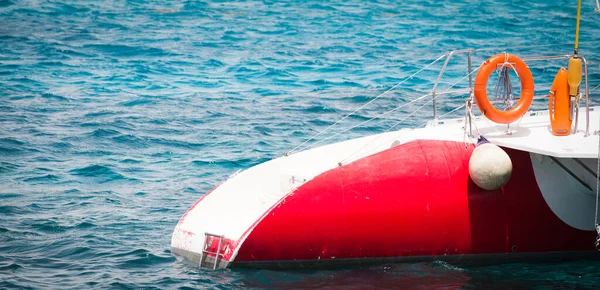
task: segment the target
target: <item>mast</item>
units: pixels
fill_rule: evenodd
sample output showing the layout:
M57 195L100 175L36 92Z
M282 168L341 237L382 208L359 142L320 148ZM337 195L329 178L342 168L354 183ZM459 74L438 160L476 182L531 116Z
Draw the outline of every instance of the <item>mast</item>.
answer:
M576 103L580 99L578 98L579 92L579 86L581 82L582 76L582 62L578 55L578 46L579 30L580 16L581 4L581 0L578 0L577 12L576 21L576 27L575 38L574 51L573 55L570 59L568 65L568 74L569 94L571 97L576 98Z

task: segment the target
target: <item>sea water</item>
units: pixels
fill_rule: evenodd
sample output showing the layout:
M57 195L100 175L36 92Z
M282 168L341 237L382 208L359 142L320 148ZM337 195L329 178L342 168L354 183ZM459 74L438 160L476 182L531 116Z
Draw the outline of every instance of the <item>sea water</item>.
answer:
M597 262L529 263L480 266L460 266L439 262L377 265L326 270L284 271L226 269L214 271L199 269L176 261L169 251L172 230L187 208L201 196L232 173L282 155L381 94L450 50L473 48L473 67L495 53L508 52L523 56L572 54L575 30L576 1L519 0L449 1L176 1L39 1L0 0L0 288L74 289L103 288L163 289L180 288L417 288L421 289L450 288L599 288L600 266ZM431 90L443 61L438 62L317 137L332 142L393 129L420 127L434 116L430 98L404 106ZM600 84L600 15L593 12L593 0L583 2L579 51L590 63L590 88ZM439 89L468 87L466 58L462 55L452 59ZM546 94L555 73L567 60L531 64L538 96ZM465 96L443 95L437 99L438 116L461 117ZM355 128L348 129L391 110L395 111ZM546 108L546 100L535 100L534 108ZM599 90L592 93L592 104L596 104Z

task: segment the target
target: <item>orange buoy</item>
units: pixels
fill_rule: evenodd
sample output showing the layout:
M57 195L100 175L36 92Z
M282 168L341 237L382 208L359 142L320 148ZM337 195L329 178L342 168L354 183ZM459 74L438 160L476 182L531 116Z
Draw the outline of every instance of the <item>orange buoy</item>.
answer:
M565 68L561 68L558 72L553 82L549 96L549 110L552 132L555 135L560 136L564 136L570 133L572 123L571 116L571 108L569 92L569 74Z
M484 62L479 69L475 79L474 88L474 94L479 108L483 115L489 119L497 123L508 124L517 120L523 116L529 108L533 100L534 90L534 81L531 72L525 63L519 58L510 54L505 53L493 56ZM505 63L509 63L515 70L521 82L521 93L520 98L515 107L505 111L496 109L489 100L487 94L487 82L492 72L501 67Z

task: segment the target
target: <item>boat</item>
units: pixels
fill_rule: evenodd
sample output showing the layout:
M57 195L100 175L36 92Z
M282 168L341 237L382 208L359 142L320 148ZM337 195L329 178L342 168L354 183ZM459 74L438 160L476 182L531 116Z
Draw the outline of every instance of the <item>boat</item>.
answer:
M578 53L576 44L574 53L567 55L522 57L502 52L491 57L476 68L472 68L473 49L450 51L434 61L445 61L431 91L415 100L427 99L432 106L432 119L422 128L405 128L298 151L294 150L280 157L235 173L204 195L187 210L174 229L171 242L171 252L183 261L211 269L231 267L278 268L312 268L364 263L441 260L450 262L513 261L586 257L598 257L598 195L600 164L600 107L591 107L588 80L588 61ZM534 81L527 62L564 60L568 67L559 69L547 95L535 96ZM468 68L461 81L468 79L468 87L438 90L448 64L458 54L467 59ZM448 113L464 111L464 117L446 119L438 113L436 101L446 94L464 95L464 103ZM500 74L496 91L499 99L491 97L490 75L496 72ZM520 96L516 96L510 80L512 70L520 78ZM531 110L531 104L536 98L548 101L548 109Z

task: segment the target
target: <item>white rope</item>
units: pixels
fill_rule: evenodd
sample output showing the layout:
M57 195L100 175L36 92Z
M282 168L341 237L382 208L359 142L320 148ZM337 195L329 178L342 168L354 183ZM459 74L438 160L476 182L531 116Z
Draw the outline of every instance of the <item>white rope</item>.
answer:
M356 154L364 149L368 146L371 145L377 140L392 129L400 124L420 110L425 106L433 101L433 99L430 100L412 112L406 117L402 119L390 127L382 133L377 137L366 144L353 153L348 156L337 164L343 164ZM481 66L476 69L471 72L472 73L467 74L447 88L438 95L443 95L443 94L468 77L479 70ZM432 94L427 94L413 101L413 102L421 99ZM384 143L378 143L377 146L379 146ZM392 139L396 138L395 135ZM390 142L388 140L384 142ZM395 111L396 109L392 110Z
M507 133L511 133L508 131L502 131L497 129L496 126L499 124L495 123L492 124L490 120L482 113L483 119L487 122L488 126L498 133L502 135L506 134ZM521 119L523 117L522 115ZM509 123L508 125L510 125Z
M462 105L461 105L446 113L438 117L440 118L437 119L442 119L444 117L453 113L462 108L466 107L466 103ZM425 126L430 122L428 121L422 123L416 128L420 128ZM465 116L467 115L466 113Z
M393 125L384 132L381 134L384 134L388 132L393 128L400 124L407 119L412 116L419 111L424 107L432 102L434 100L430 100L424 104L404 118ZM347 161L353 156L357 153L361 151L380 137L383 135L380 135L380 136L373 140L356 151L340 162L342 164L343 164ZM466 104L463 104L444 114L439 117L440 119L464 107L466 107ZM397 136L393 136L395 137L388 139L384 142L380 143L378 143L378 146L391 140L397 138ZM426 122L422 124L418 127L421 127L427 124L429 122Z
M360 148L349 155L344 159L337 164L341 165L345 163L358 153L360 152L368 146L371 145L384 134L388 132L393 128L412 116L419 111L424 107L429 104L432 103L433 99L431 99L425 103L421 106L399 121L377 137L361 147ZM382 144L383 143L378 143L378 146ZM386 141L389 142L389 140Z
M322 143L334 137L344 133L361 126L375 119L382 117L409 105L431 95L431 93L430 93L423 95L414 100L404 104L400 105L395 108L391 110L375 116L363 122L335 134L331 135L312 144L312 146L314 146Z
M311 137L297 146L293 149L287 152L286 155L289 155L295 151L302 146L319 136L323 133L327 131L340 122L346 119L357 112L375 101L389 92L393 90L431 66L448 55L448 53L442 55L435 60L403 80L384 92L377 96L373 99L361 106L360 107L321 131Z
M440 116L439 119L441 119L446 116L452 113L453 113L458 110L464 108L462 107L466 107L466 103L462 105L461 105L450 111Z
M507 65L511 68L512 68L516 75L520 78L516 69L512 64L513 63L508 62L509 55L510 54L505 52L505 59L504 63L503 63L501 68L503 68L507 66Z
M462 105L461 105L446 113L438 117L440 118L437 119L442 119L444 117L453 113L462 108L464 108L466 107L466 103ZM426 126L430 121L426 121L415 127L418 128L422 128ZM467 115L466 113L465 116Z

